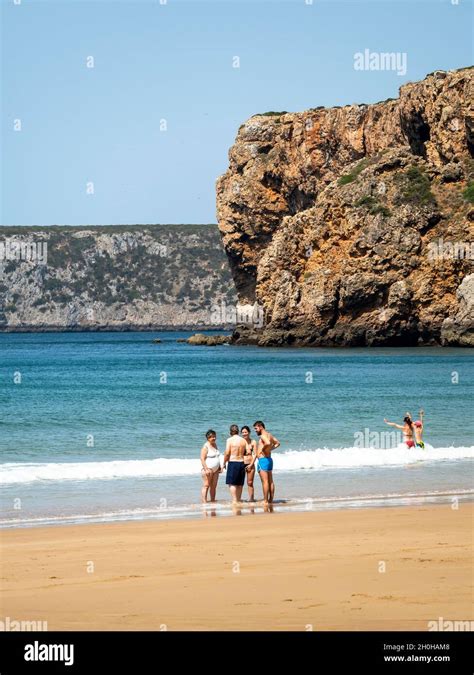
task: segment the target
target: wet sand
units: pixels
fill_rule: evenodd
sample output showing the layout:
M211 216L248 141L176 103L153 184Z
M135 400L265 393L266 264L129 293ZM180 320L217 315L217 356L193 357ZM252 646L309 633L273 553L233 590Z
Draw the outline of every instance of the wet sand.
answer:
M429 620L472 620L472 592L473 504L461 504L457 510L445 505L292 513L266 513L236 517L204 517L200 520L155 521L8 530L1 531L1 615L11 620L48 621L48 630L319 630L427 630Z

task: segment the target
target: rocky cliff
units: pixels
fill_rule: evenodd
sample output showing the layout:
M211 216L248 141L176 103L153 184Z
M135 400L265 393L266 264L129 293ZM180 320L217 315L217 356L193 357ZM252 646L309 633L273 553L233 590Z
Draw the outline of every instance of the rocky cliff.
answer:
M236 303L235 289L216 225L150 226L18 228L0 227L0 331L48 330L140 330L206 327L213 328L225 326L226 317L221 308Z
M467 68L452 72L438 71L427 76L425 80L401 86L399 99L368 105L350 105L340 108L317 108L298 113L270 113L255 115L242 125L229 155L230 166L217 183L217 207L219 226L241 303L261 304L264 311L264 329L237 328L233 342L252 342L263 345L414 345L419 344L474 345L474 247L473 243L474 199L474 70Z

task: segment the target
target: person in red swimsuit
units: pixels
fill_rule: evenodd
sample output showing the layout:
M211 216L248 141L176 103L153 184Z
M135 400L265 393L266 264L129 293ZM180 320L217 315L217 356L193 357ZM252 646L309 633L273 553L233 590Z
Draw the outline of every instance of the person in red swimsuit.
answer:
M388 425L396 428L402 430L404 441L409 449L415 447L415 429L413 421L410 414L408 412L403 419L403 425L391 422L384 418L384 422Z

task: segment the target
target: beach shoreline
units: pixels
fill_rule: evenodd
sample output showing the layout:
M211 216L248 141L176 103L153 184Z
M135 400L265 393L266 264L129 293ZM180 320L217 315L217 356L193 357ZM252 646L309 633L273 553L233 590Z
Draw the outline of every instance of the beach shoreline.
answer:
M260 497L253 501L245 499L235 503L226 496L218 498L215 502L179 504L171 505L166 502L162 505L136 509L124 509L106 513L101 512L54 516L48 516L0 520L0 531L16 529L37 529L53 527L69 527L77 525L109 524L171 521L175 522L197 520L207 517L230 518L228 517L258 515L270 511L282 514L316 511L324 512L340 510L390 509L398 507L413 507L438 504L451 505L455 502L459 505L474 502L474 491L471 489L457 490L399 493L354 495L339 497L276 498L271 505L267 504Z
M430 622L445 620L471 621L472 617L472 547L473 503L401 507L256 514L258 518L214 518L77 525L5 530L0 533L2 549L2 616L12 621L47 621L47 630L429 630Z

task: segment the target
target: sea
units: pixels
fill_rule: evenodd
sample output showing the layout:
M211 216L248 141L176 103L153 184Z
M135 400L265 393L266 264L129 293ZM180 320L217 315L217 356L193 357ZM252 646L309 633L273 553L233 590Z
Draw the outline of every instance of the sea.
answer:
M193 346L176 340L190 336L184 332L80 332L74 333L0 333L0 527L8 528L108 522L256 515L266 510L261 502L232 507L224 473L219 478L216 504L201 504L200 452L208 429L216 430L218 448L223 452L230 424L250 425L261 419L282 444L274 454L275 501L272 512L382 507L439 503L456 510L474 496L473 452L474 448L474 350L458 348L262 348L251 346ZM407 411L416 419L421 408L425 411L425 448L407 449L399 431L384 424L384 417L399 424ZM258 474L255 479L257 501L263 498Z

